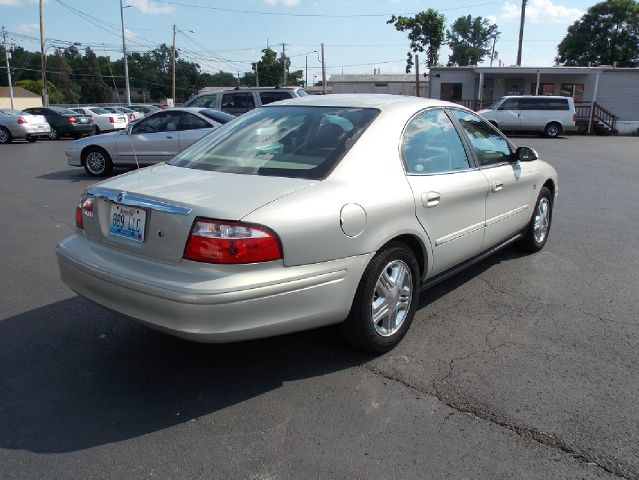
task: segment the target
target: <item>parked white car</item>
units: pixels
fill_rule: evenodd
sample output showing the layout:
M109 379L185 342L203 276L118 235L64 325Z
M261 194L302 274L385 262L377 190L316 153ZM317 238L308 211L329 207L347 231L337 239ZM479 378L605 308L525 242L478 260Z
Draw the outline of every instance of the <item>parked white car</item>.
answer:
M128 123L128 120L126 115L122 113L112 113L100 107L88 106L90 107L81 107L71 109L75 112L92 116L95 127L95 132L98 133L111 132L117 130L121 130L125 129Z
M217 110L197 108L176 108L158 112L133 123L127 130L89 137L71 143L66 152L68 164L72 166L83 166L90 176L104 176L110 174L114 166L123 166L148 165L168 160L181 151L223 124L236 118L233 116Z
M139 119L144 117L144 114L133 110L127 107L119 106L112 107L101 107L110 113L123 114L127 116L129 122Z
M573 99L569 97L557 96L506 96L499 99L486 109L477 112L503 131L520 132L537 132L542 133L547 137L554 138L565 132L576 131L576 113Z

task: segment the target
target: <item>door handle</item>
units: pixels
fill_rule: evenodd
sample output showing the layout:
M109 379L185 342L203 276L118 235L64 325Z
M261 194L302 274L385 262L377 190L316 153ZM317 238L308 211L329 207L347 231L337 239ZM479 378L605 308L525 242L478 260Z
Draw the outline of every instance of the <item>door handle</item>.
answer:
M422 204L425 208L429 208L437 206L441 200L441 194L437 192L432 191L422 194Z
M502 190L503 188L503 181L499 180L494 180L492 183L492 191L494 192L498 192Z
M174 137L170 135L167 135L166 138L169 139L173 139Z

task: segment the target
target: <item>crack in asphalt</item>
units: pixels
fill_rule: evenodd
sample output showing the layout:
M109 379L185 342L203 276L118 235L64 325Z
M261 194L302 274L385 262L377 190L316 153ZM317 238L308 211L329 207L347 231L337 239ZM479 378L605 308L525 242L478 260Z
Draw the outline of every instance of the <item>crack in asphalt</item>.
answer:
M550 434L545 433L532 427L523 426L498 417L498 415L487 410L470 404L457 402L443 395L437 388L432 392L413 384L397 375L390 374L377 367L363 363L360 367L374 374L395 382L420 393L432 396L457 412L484 420L513 432L519 436L527 439L531 439L545 446L556 449L587 465L596 467L621 478L639 478L639 472L631 466L622 464L619 460L612 458L605 458L579 449ZM452 368L453 359L449 364ZM448 414L445 421L452 415ZM468 359L474 355L467 355Z

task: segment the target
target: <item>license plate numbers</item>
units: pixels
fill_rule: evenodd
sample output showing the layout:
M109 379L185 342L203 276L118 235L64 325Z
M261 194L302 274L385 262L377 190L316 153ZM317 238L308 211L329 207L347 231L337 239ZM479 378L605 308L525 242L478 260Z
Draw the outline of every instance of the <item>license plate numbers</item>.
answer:
M80 122L83 123L87 123L87 119L85 118L80 118Z
M111 205L111 213L109 227L109 234L122 237L138 242L143 242L145 234L146 211L136 207L132 207L116 204Z

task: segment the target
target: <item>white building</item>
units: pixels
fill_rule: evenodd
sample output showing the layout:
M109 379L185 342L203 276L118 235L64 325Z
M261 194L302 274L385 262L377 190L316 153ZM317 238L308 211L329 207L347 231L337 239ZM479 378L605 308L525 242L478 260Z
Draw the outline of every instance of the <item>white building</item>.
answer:
M332 75L328 81L328 85L332 87L332 93L336 94L341 93L377 93L401 95L426 96L428 85L427 79L422 74L420 77L420 95L417 95L415 74L350 74L346 75Z

